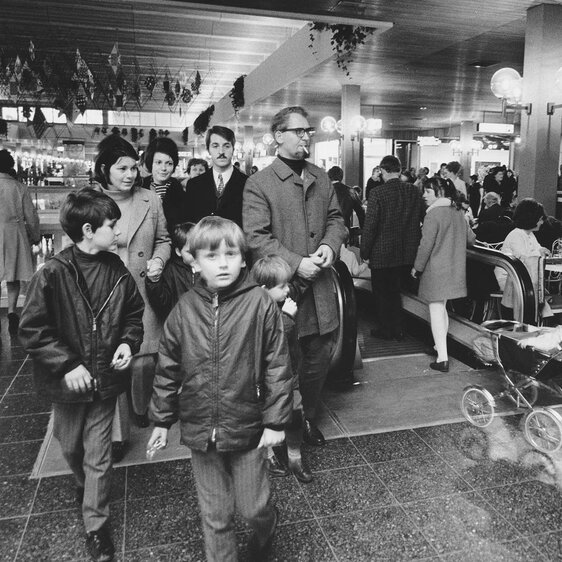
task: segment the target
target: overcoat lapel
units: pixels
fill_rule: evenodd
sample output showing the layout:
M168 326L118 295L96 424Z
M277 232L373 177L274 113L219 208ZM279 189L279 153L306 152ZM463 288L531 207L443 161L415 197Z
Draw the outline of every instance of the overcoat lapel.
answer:
M150 208L149 198L143 191L147 190L138 189L133 196L133 201L129 226L128 239L128 246L130 245L137 231L143 222Z

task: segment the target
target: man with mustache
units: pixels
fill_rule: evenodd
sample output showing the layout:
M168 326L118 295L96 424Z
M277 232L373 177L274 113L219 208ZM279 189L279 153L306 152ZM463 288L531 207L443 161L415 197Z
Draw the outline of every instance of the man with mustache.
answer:
M291 284L302 290L296 320L300 351L299 380L304 415L303 438L307 443L318 446L324 444L324 437L314 423L321 392L325 382L339 322L332 280L329 271L347 234L337 197L331 182L326 172L308 161L310 140L315 131L309 125L307 112L301 106L283 108L273 117L271 130L278 147L278 156L269 166L251 176L246 183L243 200L243 223L253 261L268 255L278 255L288 263L293 275Z
M185 222L191 222L196 223L205 216L216 215L233 221L242 228L242 195L245 183L248 177L232 165L235 141L235 135L233 131L226 127L215 125L208 130L206 136L206 147L210 155L212 163L211 169L187 182L185 196L182 203L183 207L181 215Z

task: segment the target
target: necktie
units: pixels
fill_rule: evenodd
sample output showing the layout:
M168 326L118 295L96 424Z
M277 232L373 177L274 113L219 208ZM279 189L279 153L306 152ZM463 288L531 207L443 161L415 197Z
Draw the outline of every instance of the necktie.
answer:
M218 174L218 180L219 182L217 188L218 193L219 197L221 196L225 186L224 183L222 174Z

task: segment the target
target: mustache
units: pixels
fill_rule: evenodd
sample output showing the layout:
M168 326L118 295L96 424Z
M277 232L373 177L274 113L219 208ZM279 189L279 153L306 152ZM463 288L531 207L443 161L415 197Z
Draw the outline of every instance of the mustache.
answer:
M218 155L217 158L227 158L226 154L222 153Z

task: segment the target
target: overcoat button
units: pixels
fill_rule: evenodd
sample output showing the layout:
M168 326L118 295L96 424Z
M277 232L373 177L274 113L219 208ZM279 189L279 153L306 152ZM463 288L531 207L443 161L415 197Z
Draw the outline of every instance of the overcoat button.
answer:
M311 232L310 235L311 238L314 238L315 234L316 233Z
M141 278L145 277L145 274L147 274L143 271L140 272L140 276Z
M139 257L143 257L144 256L144 252L142 251L141 250L138 254Z

